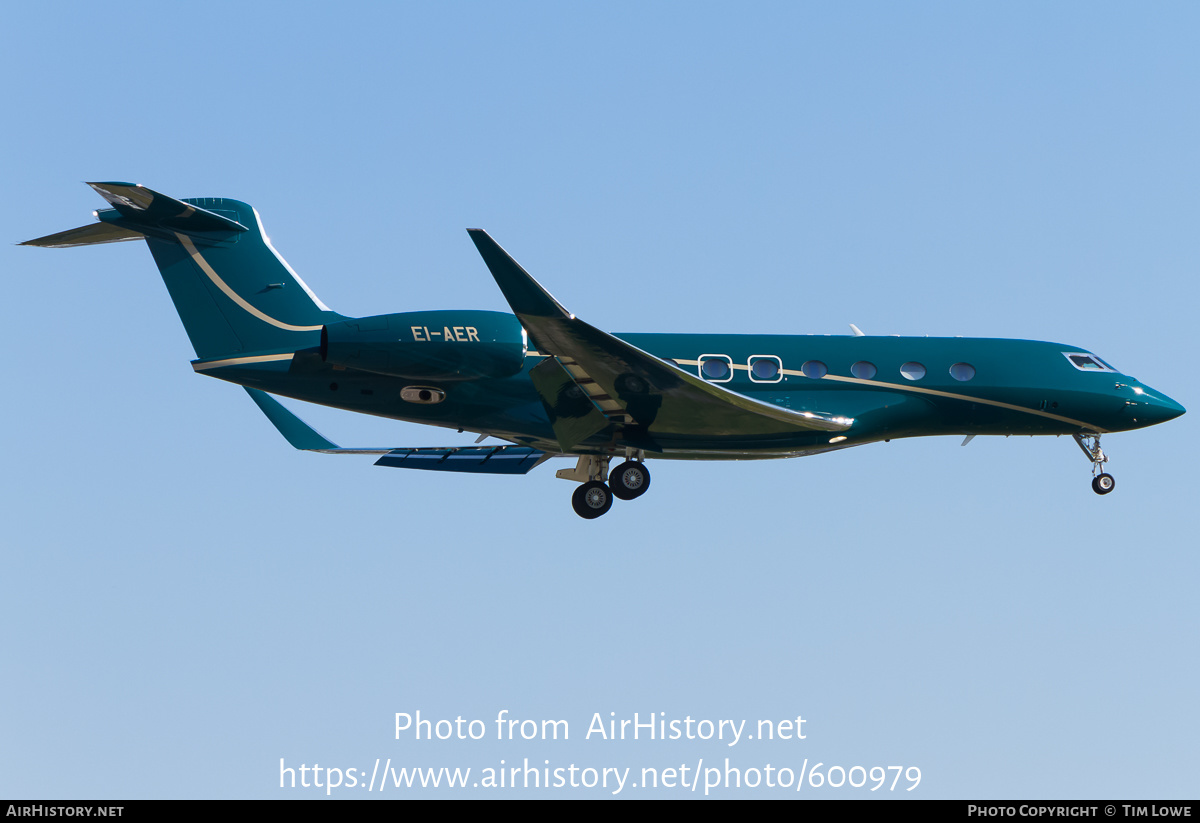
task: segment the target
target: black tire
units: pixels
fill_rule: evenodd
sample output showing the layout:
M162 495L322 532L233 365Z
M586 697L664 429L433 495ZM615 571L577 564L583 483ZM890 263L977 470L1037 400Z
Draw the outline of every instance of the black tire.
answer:
M1115 480L1112 475L1105 473L1101 473L1094 478L1092 482L1092 487L1094 492L1100 495L1104 495L1112 492L1115 488Z
M650 473L644 464L633 461L625 461L609 472L609 483L613 495L623 500L631 500L643 495L650 485Z
M572 495L572 506L577 515L586 519L594 519L606 513L611 508L613 500L613 494L606 484L596 481L590 481L580 485Z

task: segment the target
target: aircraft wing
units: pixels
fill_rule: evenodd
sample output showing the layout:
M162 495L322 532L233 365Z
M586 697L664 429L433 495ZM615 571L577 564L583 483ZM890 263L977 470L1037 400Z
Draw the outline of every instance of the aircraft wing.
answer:
M267 393L257 389L243 387L271 422L292 446L298 449L330 454L369 454L382 455L375 465L426 470L486 474L525 474L551 456L533 447L515 445L495 446L393 448L343 448L321 435Z
M552 355L611 423L641 426L653 435L681 438L723 436L769 436L808 431L841 432L853 425L852 418L814 412L800 412L765 403L709 382L590 325L568 312L482 229L467 230L512 309L526 329L541 354Z

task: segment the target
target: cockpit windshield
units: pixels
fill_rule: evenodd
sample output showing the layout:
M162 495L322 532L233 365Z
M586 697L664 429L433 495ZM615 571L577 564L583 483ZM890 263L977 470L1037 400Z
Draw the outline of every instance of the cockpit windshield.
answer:
M1092 354L1079 352L1063 352L1063 354L1075 368L1084 371L1115 373L1117 371L1104 361Z

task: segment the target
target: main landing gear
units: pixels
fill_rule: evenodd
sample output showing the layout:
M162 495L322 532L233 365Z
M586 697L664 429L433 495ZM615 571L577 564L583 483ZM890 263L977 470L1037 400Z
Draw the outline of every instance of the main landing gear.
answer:
M643 495L650 485L650 473L643 461L645 456L640 451L635 454L631 448L626 455L627 459L610 472L608 468L609 457L587 455L581 456L575 470L560 470L556 476L565 479L574 480L581 483L572 496L572 506L577 515L586 519L594 519L608 512L614 499L631 500Z
M631 460L627 460L615 468L609 475L609 483L614 495L623 500L632 500L642 495L648 490L650 483L650 473L643 463Z
M1110 460L1103 452L1100 446L1100 434L1074 434L1074 439L1091 462L1093 475L1092 488L1096 494L1103 495L1110 493L1115 489L1115 480L1112 475L1102 471L1102 466Z
M598 481L589 481L579 486L572 496L572 506L578 515L586 519L594 519L606 513L612 507L613 495L611 490L605 483Z

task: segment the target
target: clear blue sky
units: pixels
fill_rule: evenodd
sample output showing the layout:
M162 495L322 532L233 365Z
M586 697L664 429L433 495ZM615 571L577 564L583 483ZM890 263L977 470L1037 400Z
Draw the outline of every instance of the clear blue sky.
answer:
M801 796L1038 797L1196 797L1200 725L1195 507L1200 106L1195 4L755 4L363 3L159 4L9 4L1 53L5 321L0 327L7 449L0 487L0 797L310 797L319 790L279 790L279 763L370 771L377 757L404 766L610 767L735 766L919 766L916 791L806 790ZM573 312L610 331L847 333L1043 338L1086 347L1193 410L1165 426L1105 438L1119 488L1103 499L1090 492L1088 464L1069 439L944 438L880 444L814 458L760 463L655 463L651 494L591 523L575 517L552 464L522 478L447 477L373 468L370 459L294 453L238 388L193 374L192 351L144 245L134 243L57 251L14 247L19 241L83 224L102 203L81 180L133 180L178 197L229 195L255 204L275 245L329 306L349 316L434 308L506 308L463 228L484 226ZM593 713L721 720L806 718L804 741L584 741ZM457 445L471 437L290 404L321 431L346 445ZM394 740L395 712L488 721L487 741ZM570 742L494 741L497 712L521 719L568 719ZM538 794L605 797L603 788Z

